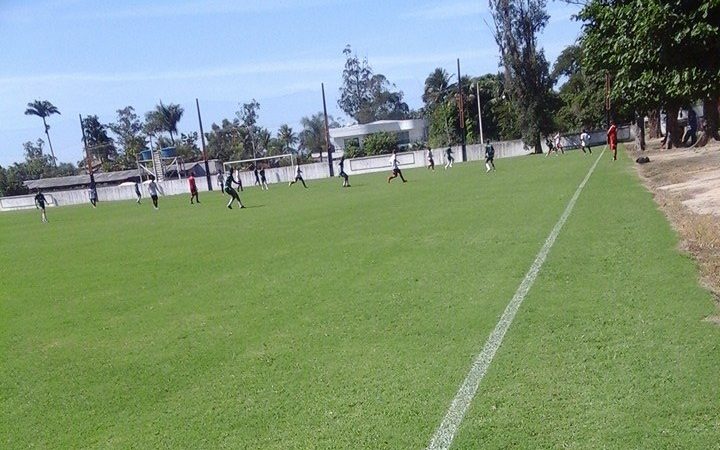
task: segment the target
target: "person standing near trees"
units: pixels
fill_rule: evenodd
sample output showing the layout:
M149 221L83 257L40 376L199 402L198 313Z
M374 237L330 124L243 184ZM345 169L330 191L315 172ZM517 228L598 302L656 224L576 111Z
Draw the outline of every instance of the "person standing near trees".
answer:
M427 168L434 171L435 163L434 164L434 159L432 151L432 149L428 148L427 152L427 156L428 164Z
M610 127L607 132L607 141L608 145L612 152L613 156L613 161L617 161L617 128L614 120L611 120Z

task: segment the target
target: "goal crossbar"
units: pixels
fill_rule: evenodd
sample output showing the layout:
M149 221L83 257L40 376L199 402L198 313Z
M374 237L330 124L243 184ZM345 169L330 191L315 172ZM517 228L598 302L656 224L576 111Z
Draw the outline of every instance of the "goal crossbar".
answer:
M242 160L230 161L223 163L223 166L228 166L237 165L245 163L255 162L274 159L281 159L289 156L292 162L294 158L294 154L290 153L278 155L263 157L246 159Z

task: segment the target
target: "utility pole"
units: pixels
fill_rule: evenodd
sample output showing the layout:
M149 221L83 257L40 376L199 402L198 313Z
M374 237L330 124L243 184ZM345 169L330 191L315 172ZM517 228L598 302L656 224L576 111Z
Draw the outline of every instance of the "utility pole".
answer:
M329 131L328 116L327 112L325 94L324 87L324 83L321 83L322 95L323 102L324 120L325 128L324 132L325 136L325 148L327 152L328 158L329 173L330 177L334 177L334 171L331 150L329 135Z
M196 97L196 105L200 130L201 142L203 156L206 175L207 186L209 191L213 191L212 186L207 153L206 148L203 128L200 111L198 99Z
M91 160L87 143L87 139L86 134L84 130L83 120L81 114L79 114L81 129L83 140L84 147L86 160L86 165L90 178L91 183L94 183L94 177L92 165L92 160Z
M478 110L478 114L479 126L481 145L484 145L483 131L482 120L482 116L480 98L479 82L476 82L476 94Z
M460 67L460 61L458 57L457 61L458 81L458 91L459 113L461 137L462 161L467 161L466 142L465 132L464 113L464 102L463 98Z

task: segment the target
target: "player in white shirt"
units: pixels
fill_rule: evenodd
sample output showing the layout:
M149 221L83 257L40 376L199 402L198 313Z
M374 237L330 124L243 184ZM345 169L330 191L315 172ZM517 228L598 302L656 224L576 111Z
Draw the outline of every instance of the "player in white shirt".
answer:
M390 183L392 179L393 179L399 176L404 183L408 181L404 178L402 173L399 167L399 164L396 153L397 152L393 151L390 161L392 168L392 174L388 178L387 182Z
M586 131L587 130L583 129L580 135L580 139L581 149L585 155L587 149L589 154L593 154L591 148L589 144L590 140L590 136L589 135Z
M295 183L299 181L302 182L303 186L307 189L307 185L306 185L302 176L302 171L299 165L298 165L296 169L296 175L294 181L289 182L289 186L291 186Z
M153 206L157 211L158 208L158 192L161 192L159 185L156 183L154 175L150 175L150 182L148 185L148 191L152 200Z

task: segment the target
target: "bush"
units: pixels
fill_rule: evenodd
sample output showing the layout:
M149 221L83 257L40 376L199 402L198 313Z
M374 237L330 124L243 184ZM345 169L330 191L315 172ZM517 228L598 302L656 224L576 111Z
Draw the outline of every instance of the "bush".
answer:
M360 148L359 143L355 141L351 141L346 145L344 150L344 154L346 158L353 158L366 156L364 150Z
M379 133L374 133L369 135L364 139L363 146L364 153L369 156L385 154L391 153L392 151L397 149L397 136L393 133L381 132Z

